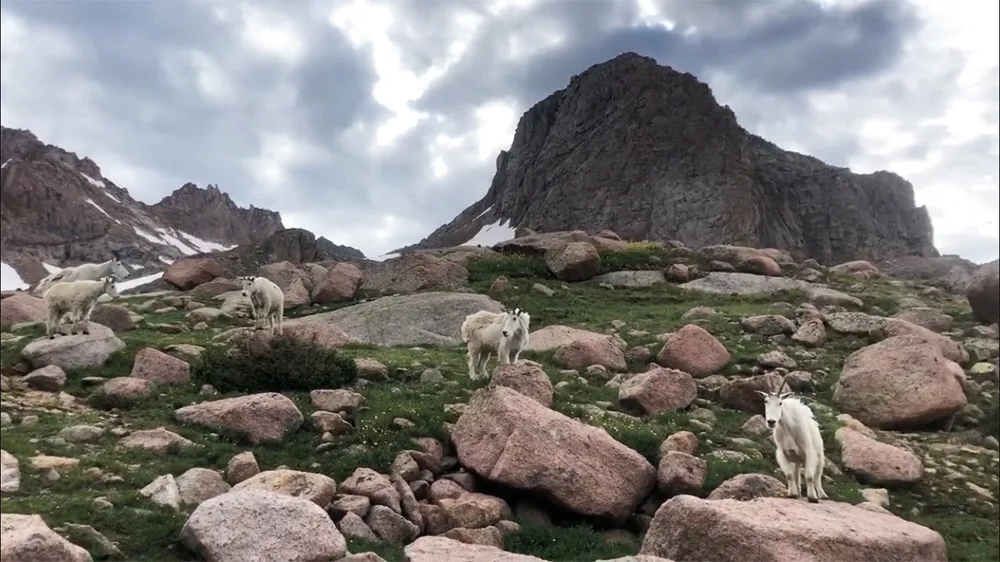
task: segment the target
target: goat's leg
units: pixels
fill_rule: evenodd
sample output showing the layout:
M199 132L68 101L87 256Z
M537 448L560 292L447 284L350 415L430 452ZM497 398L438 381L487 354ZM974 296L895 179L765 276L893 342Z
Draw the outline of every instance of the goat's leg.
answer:
M507 338L502 338L497 347L498 364L505 365L510 364L510 355L509 342Z
M489 351L484 350L480 350L479 360L477 366L478 372L480 372L483 377L489 377L490 373L488 372L487 367L491 354Z
M277 331L278 335L283 335L283 318L284 308L283 303L278 309L276 313L277 321Z
M62 315L59 310L54 307L51 307L48 312L46 326L46 334L50 340L55 338L55 331L59 331L61 335L61 328L59 324L62 318Z
M794 492L793 498L801 498L802 494L803 477L803 464L799 462L792 462L793 466L794 482L793 484Z
M804 465L805 469L804 473L806 486L806 492L807 498L810 503L819 503L817 487L817 466L819 465L817 456L807 451Z
M823 480L825 459L818 459L815 469L815 485L818 499L829 499L823 488Z
M786 478L786 496L794 498L799 496L798 479L798 466L790 462L785 456L780 446L776 448L776 459Z
M82 316L82 333L86 335L90 334L89 328L90 318L93 309L96 303L91 303L85 310L84 314Z
M480 358L479 355L479 347L475 345L472 341L469 341L467 345L467 357L468 375L471 380L476 380L479 376L477 369Z
M79 323L82 313L76 311L72 311L69 313L70 319L70 335L76 335Z

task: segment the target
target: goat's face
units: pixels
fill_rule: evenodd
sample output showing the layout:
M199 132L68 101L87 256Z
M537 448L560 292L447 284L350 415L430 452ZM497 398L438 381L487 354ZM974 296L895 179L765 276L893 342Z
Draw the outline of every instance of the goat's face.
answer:
M510 310L505 310L504 315L504 321L502 325L502 333L503 337L510 337L517 333L518 329L524 329L524 322L528 314L517 308L512 311Z
M129 274L128 270L119 258L113 257L111 261L111 275L120 280L127 278Z
M789 392L780 394L771 392L755 391L763 397L765 408L765 420L768 427L773 429L778 423L781 417L783 401L793 393Z
M104 292L113 298L119 298L116 281L114 277L103 277L104 287Z
M242 276L238 278L240 279L242 286L242 293L241 293L243 297L249 297L250 291L254 282L255 278L254 276Z

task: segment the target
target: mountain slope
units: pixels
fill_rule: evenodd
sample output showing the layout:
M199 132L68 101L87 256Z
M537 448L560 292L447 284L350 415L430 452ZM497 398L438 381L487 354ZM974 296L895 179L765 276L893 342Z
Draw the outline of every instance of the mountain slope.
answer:
M635 53L625 53L572 77L568 86L531 107L520 119L510 149L499 154L496 173L486 195L417 244L398 251L444 247L466 243L483 230L510 232L514 226L542 231L611 229L626 239L679 240L691 246L725 243L786 249L801 259L810 257L826 263L860 259L880 260L904 255L937 256L927 209L916 207L912 185L893 173L856 174L845 168L830 166L815 158L785 150L742 129L730 108L719 106L707 84Z
M251 206L247 209L238 207L227 194L220 191L217 186L211 184L202 189L191 183L187 183L157 203L145 208L153 215L183 231L208 240L223 240L240 245L262 242L276 232L284 228L279 213ZM217 220L226 216L228 220Z
M240 244L262 242L283 229L280 213L256 208L240 208L214 185L203 190L192 184L186 184L154 205L147 205L132 198L128 191L102 176L100 168L90 159L42 142L31 131L1 127L0 136L0 258L17 270L23 280L30 283L45 275L52 267L107 260L113 250L134 270L160 268L180 257L230 249Z

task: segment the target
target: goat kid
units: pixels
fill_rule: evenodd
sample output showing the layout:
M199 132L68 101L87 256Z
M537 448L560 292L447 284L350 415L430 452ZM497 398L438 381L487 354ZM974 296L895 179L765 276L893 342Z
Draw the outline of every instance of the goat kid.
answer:
M113 298L119 297L115 277L106 277L99 280L81 280L58 283L47 289L42 298L47 308L46 334L50 340L55 338L55 332L60 330L59 324L64 316L69 315L71 323L70 335L75 335L82 321L82 334L89 335L89 324L92 311L101 295L106 294Z
M788 497L801 498L802 477L804 477L807 497L810 503L816 503L821 499L829 499L822 487L822 480L825 462L823 439L811 408L792 396L792 392L781 393L787 381L783 378L777 392L755 391L764 398L766 424L772 431L772 435L776 448L776 460L786 477Z

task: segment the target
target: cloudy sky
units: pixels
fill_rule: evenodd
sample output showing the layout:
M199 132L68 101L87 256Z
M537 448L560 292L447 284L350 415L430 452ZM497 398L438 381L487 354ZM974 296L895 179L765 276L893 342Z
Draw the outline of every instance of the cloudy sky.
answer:
M691 73L710 84L719 102L731 106L744 127L782 146L863 172L889 168L914 183L918 203L930 207L939 250L983 262L998 257L1000 71L997 3L986 0L908 2L903 0L388 0L384 1L60 0L4 0L0 13L2 32L0 119L5 126L32 129L42 140L95 159L105 176L146 202L155 202L185 182L216 183L240 204L280 210L286 226L303 227L374 256L422 238L487 192L498 151L509 146L519 115L590 65L631 50Z

